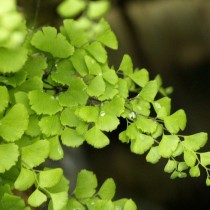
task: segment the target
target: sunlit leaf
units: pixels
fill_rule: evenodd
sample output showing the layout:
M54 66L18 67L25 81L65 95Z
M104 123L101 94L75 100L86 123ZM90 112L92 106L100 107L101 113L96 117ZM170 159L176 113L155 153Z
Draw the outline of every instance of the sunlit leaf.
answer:
M135 83L141 87L143 87L148 83L149 79L149 74L147 70L145 69L140 69L142 70L138 70L128 76L135 82Z
M195 165L197 158L197 157L196 153L190 150L185 149L184 152L184 160L189 167L193 167Z
M28 189L34 184L35 180L35 175L33 171L28 169L24 167L21 167L21 170L19 175L16 180L14 184L15 189L19 190L20 191L24 191Z
M200 170L198 165L195 166L191 168L190 167L189 173L191 177L199 177L200 175Z
M61 135L62 143L67 146L73 147L77 147L81 145L81 143L82 145L85 139L84 136L80 135L75 129L73 129L66 127L62 133Z
M27 59L27 53L28 53L26 49L25 48L9 49L0 47L0 73L13 73L19 71L26 61ZM11 59L12 57L12 61L11 63Z
M63 170L60 168L57 168L53 169L49 169L42 171L40 171L39 176L39 185L44 188L49 188L55 186L60 181L62 176L63 176Z
M107 0L102 0L100 1L91 1L88 6L87 15L90 19L97 19L105 15L109 9L110 5L109 1Z
M101 187L98 192L98 196L99 195L101 199L106 200L112 200L115 194L116 186L114 180L111 178L110 178L106 180Z
M38 90L34 90L34 91L29 92L29 98L31 106L32 109L38 114L42 114L53 115L62 110L62 108L59 104L58 100L53 96L51 96L48 94L44 92L42 92Z
M163 135L162 139L159 144L159 153L162 157L167 158L169 158L173 153L176 149L178 145L179 141L179 137L175 135Z
M59 135L61 133L62 129L62 125L61 125L59 117L57 115L54 115L50 116L46 116L42 117L39 123L39 125L41 132L47 136Z
M79 108L78 108L75 113L78 117L87 122L96 122L99 114L99 108L96 106L83 106Z
M143 154L148 150L149 150L154 143L154 139L150 136L139 133L139 134L136 139L132 140L131 143L131 151L136 154Z
M107 59L107 53L103 46L102 46L100 42L94 41L96 42L94 42L86 47L86 49L90 55L94 57L99 63L105 63Z
M63 17L67 17L69 18L74 17L80 13L84 10L86 6L86 2L82 0L67 0L63 1L58 7L57 10L60 16L61 15Z
M155 101L153 104L156 114L157 112L157 117L161 119L165 119L163 118L169 115L170 115L171 105L171 99L168 97L164 97L160 99Z
M49 153L49 142L46 140L39 140L34 143L29 145L22 148L22 159L26 166L32 168L37 166L44 162L47 157L48 157Z
M149 162L153 164L157 163L160 159L161 157L158 150L158 146L154 146L156 147L151 147L151 148L148 153L146 157L147 162Z
M171 173L176 169L178 164L177 161L174 160L170 160L170 158L164 168L164 171L167 173Z
M21 138L27 128L28 124L28 113L24 105L20 104L15 104L10 110L0 121L0 135L5 141L12 142L17 140Z
M77 177L77 180L75 190L73 192L76 197L80 199L84 198L88 198L92 196L93 196L96 191L97 183L97 179L94 173L92 172L87 170L84 170L80 171Z
M48 27L43 27L41 31L36 32L33 36L31 41L32 45L36 47L37 49L50 53L53 57L58 58L66 58L73 54L74 50L73 46L71 45L61 33L57 33L57 30L53 27Z
M34 207L37 207L41 205L45 202L47 201L47 196L42 192L38 189L37 189L29 196L28 201L29 204Z
M107 146L109 144L109 140L107 136L102 132L100 131L98 127L95 126L93 127L89 130L86 132L85 136L87 143L91 145L96 148L101 148Z
M185 136L184 139L183 143L186 147L187 148L191 150L196 151L203 147L206 143L208 139L208 134L203 132L199 132L201 133L197 133L193 135Z
M0 113L2 113L8 105L9 101L9 94L7 88L4 86L0 86Z
M5 171L10 169L11 167L15 165L18 160L19 154L18 146L16 144L12 143L7 143L9 144L0 144L0 158L1 162L0 167L0 173L4 173Z
M90 74L96 75L100 75L102 71L100 66L95 59L94 59L90 56L86 55L88 56L85 56L85 62L89 71Z
M64 154L62 147L58 138L58 136L55 136L53 137L47 140L49 140L49 147L50 147L49 151L50 149L49 154L49 158L53 160L61 160L59 159L63 158Z
M144 86L139 95L145 100L149 102L153 102L157 93L158 93L158 86L156 81L155 80L151 80L153 81L150 81Z
M156 128L157 130L157 122L151 119L149 119L145 117L140 115L141 116L138 116L136 121L136 125L138 129L143 130L141 131L147 133L151 133L155 132Z
M184 111L184 110L181 109L177 111L176 112L169 116L166 116L164 119L164 123L166 127L166 128L170 133L174 134L178 133L180 129L183 130L185 129L186 124L187 120L186 115Z
M124 74L129 75L133 73L133 64L131 59L129 55L125 54L127 55L124 55L120 65L119 68L119 70L123 71Z
M205 166L210 165L210 152L204 152L200 154L200 161L203 166Z

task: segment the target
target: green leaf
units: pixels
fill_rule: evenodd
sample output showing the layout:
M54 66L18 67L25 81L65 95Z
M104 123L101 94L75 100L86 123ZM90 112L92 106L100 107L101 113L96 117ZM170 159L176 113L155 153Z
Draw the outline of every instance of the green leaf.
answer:
M86 92L86 86L82 79L78 78L75 78L72 82L70 88L65 92L60 94L58 98L58 100L61 106L64 106L71 107L75 106L79 104L80 105L84 105L87 103L88 97L87 93Z
M18 196L13 195L6 193L2 196L1 200L0 205L1 210L30 210L29 207L25 207L25 203L23 199L22 199Z
M128 98L128 86L126 81L120 78L118 80L118 84L119 96L123 98Z
M167 158L171 157L173 153L176 149L178 145L179 141L179 137L175 135L163 135L162 139L159 144L159 153L162 157Z
M139 133L140 133L138 129L137 128L135 123L133 123L129 125L126 130L126 134L131 140L135 140L135 139L139 138Z
M96 123L97 126L100 130L109 132L115 130L119 124L120 122L118 118L116 116L112 115L107 115L105 112L101 111Z
M143 154L148 150L149 150L154 143L154 139L150 136L143 134L139 133L136 139L132 140L131 143L131 151L136 154Z
M102 148L108 145L109 144L109 140L107 136L102 132L100 131L98 127L95 126L91 128L91 129L86 132L85 136L87 143L91 145L96 148Z
M117 39L115 35L112 31L108 23L103 19L100 22L100 23L103 27L103 29L100 33L100 34L97 35L97 41L101 42L103 44L108 47L112 49L117 49L118 47L118 43Z
M210 186L210 177L207 177L206 180L206 185L209 186Z
M89 71L89 74L98 75L100 75L102 72L101 67L96 60L91 57L87 55L86 57L85 55L85 62Z
M183 147L183 143L179 142L177 147L172 156L175 157L179 156L179 155L183 154L184 148Z
M200 175L200 170L198 165L195 166L191 168L190 167L189 173L191 177L199 177Z
M123 210L137 210L137 206L136 205L132 199L128 199L125 203Z
M204 152L200 154L200 159L201 165L205 167L205 166L210 165L210 152Z
M38 207L42 205L43 203L47 201L47 196L38 189L37 189L29 196L28 201L29 204L34 207Z
M0 114L6 109L9 103L9 94L6 86L0 86Z
M29 92L33 90L42 90L43 88L43 84L42 79L36 76L36 77L31 78L27 80L18 87L18 88L20 91Z
M49 153L49 142L46 140L39 140L34 143L30 145L26 146L22 148L22 160L26 165L28 167L32 168L37 166L44 162L47 157L48 157Z
M122 72L126 75L129 75L133 73L133 64L131 59L129 55L125 54L123 57L123 58L119 67L119 70L124 71Z
M171 107L171 99L167 97L164 97L160 99L155 101L153 104L153 106L155 110L156 114L157 112L157 116L159 119L163 119L167 116L170 115Z
M148 83L149 79L149 74L147 70L145 69L140 69L142 70L138 70L128 76L135 82L135 83L141 87L143 87Z
M73 66L70 60L61 60L56 66L56 71L53 71L51 74L51 76L52 80L63 85L67 85L70 86L72 81L76 78L75 73L74 67Z
M28 124L28 113L24 105L20 104L15 104L9 111L0 121L0 135L5 141L9 142L13 142L21 138L27 128Z
M0 144L0 158L1 162L0 167L0 173L4 173L5 171L10 169L11 167L15 165L18 160L19 154L19 150L17 145L13 143L10 143L6 144Z
M97 185L97 179L94 173L90 171L86 170L81 170L78 175L77 178L75 190L73 192L76 197L76 198L81 199L89 198L93 196L95 194Z
M141 130L143 132L147 133L151 133L155 132L155 131L157 128L157 122L155 120L146 118L146 117L140 115L137 117L136 124L137 128Z
M28 169L24 167L21 167L21 170L19 175L16 180L14 184L15 189L19 190L20 191L24 191L28 189L34 184L35 180L35 175L33 171Z
M181 172L189 168L189 166L184 162L180 162L179 161L177 170L180 172Z
M78 15L84 10L86 6L86 2L82 0L65 0L67 1L63 1L58 7L57 10L59 14L60 16L61 14L61 16L66 18L66 17L70 18L74 17Z
M98 194L102 200L112 200L115 194L116 188L116 186L114 180L111 178L110 178L106 180L101 187L98 192Z
M149 116L150 114L150 103L142 99L136 98L138 99L135 99L131 101L132 109L133 111L143 115L145 116Z
M48 94L44 92L42 92L38 90L34 90L34 91L29 92L29 98L31 107L38 115L42 114L53 115L62 110L62 108L59 104L58 100L53 96L51 96Z
M100 75L101 76L97 76L92 79L89 84L87 89L87 93L91 96L95 96L97 97L101 95L105 92L106 85L102 76Z
M124 112L125 100L122 98L118 97L114 97L111 101L106 102L101 105L101 112L105 112L105 114L111 115L115 115L119 117L120 117L123 112Z
M119 135L119 140L123 143L129 143L129 139L126 133L126 131L122 131Z
M34 77L42 78L42 77L44 73L44 69L48 68L47 67L47 64L45 58L44 58L40 56L35 56L37 57L32 57L28 59L23 67L23 70L27 72L27 77L30 79Z
M208 134L203 132L199 132L201 133L197 133L193 135L185 136L184 139L183 143L185 147L191 150L196 151L203 147L206 143L208 139Z
M27 53L28 53L26 49L25 48L21 48L9 49L0 47L0 73L13 73L19 71L22 67L26 61L27 59ZM11 61L12 58L12 63Z
M109 1L107 0L103 0L99 1L91 1L88 5L87 14L88 18L93 19L97 19L103 16L108 12L110 5Z
M197 157L196 153L190 150L185 149L184 152L184 160L189 167L193 167L195 165Z
M105 91L102 95L98 97L98 100L103 101L111 99L117 95L119 91L118 92L117 87L110 84L106 82L105 83Z
M178 164L177 161L173 160L170 160L170 158L164 168L164 172L168 173L172 173L177 167Z
M84 140L85 140L84 136L83 136L79 134L78 133L75 129L73 129L66 127L62 133L61 135L62 143L67 146L72 147L78 147L83 144Z
M77 49L73 55L71 56L70 60L71 60L74 67L77 72L82 76L84 76L88 74L88 71L85 60L85 56L87 56L87 54L85 50L83 49Z
M59 140L58 137L59 136L56 136L49 139L49 141L50 152L49 153L49 158L53 160L59 160L63 158L64 154L64 153Z
M156 139L161 136L162 136L163 132L163 126L161 124L157 123L157 122L156 120L157 125L156 130L153 132L151 136L155 139Z
M40 121L39 122L39 126L43 134L45 134L47 137L55 135L59 135L60 134L62 130L62 126L60 122L60 120L58 116L59 115L54 115L50 116L46 116L42 117Z
M96 106L83 106L79 108L78 108L75 113L76 115L84 121L87 122L96 122L99 114L99 108Z
M107 53L106 51L100 42L94 41L96 42L94 42L86 47L86 49L90 55L94 57L99 63L103 63L104 64L107 60Z
M174 171L171 175L170 177L171 179L180 178L184 178L188 175L184 172Z
M53 169L49 169L42 171L40 171L39 176L39 181L38 179L39 185L43 188L49 188L54 186L59 183L59 180L60 182L62 175L63 177L63 170L60 168L57 168Z
M30 114L28 127L25 133L30 136L33 137L37 136L41 134L40 128L38 124L39 122L38 116L34 114L35 115L31 115Z
M115 70L110 69L110 70L107 71L103 73L103 76L104 80L105 80L109 83L113 85L115 85L118 81L118 77L115 71Z
M75 112L75 108L67 108L63 110L61 114L60 120L61 120L62 125L66 126L66 125L71 127L75 127L79 125L81 122L81 121L78 116L76 116Z
M48 192L52 193L67 192L68 194L69 188L69 180L68 180L63 176L62 176L59 182L59 183L54 186L50 188L47 188Z
M140 96L145 100L149 102L153 102L157 93L158 93L158 86L156 80L151 80L153 81L150 81L144 86L139 95Z
M166 116L164 119L164 123L166 128L170 133L174 134L178 133L180 129L183 130L185 129L187 120L186 118L186 114L185 114L184 110L181 109L177 111L173 114L169 116Z
M67 210L85 210L85 207L79 202L75 199L74 198L70 198L67 204L67 208L66 206Z
M156 147L151 147L151 148L148 153L146 157L146 161L152 163L153 164L157 163L160 159L161 157L158 150L158 146L154 146Z
M70 39L70 43L74 46L76 47L80 47L87 43L88 43L88 37L84 31L79 26L78 22L75 21L71 19L67 19L62 23L64 24L63 28L65 32L66 33L68 38Z
M53 57L58 58L66 58L70 56L74 53L74 48L66 39L61 33L57 33L57 32L56 28L47 26L49 27L43 27L42 30L35 33L32 38L31 43L34 46L38 49L42 51L50 53Z

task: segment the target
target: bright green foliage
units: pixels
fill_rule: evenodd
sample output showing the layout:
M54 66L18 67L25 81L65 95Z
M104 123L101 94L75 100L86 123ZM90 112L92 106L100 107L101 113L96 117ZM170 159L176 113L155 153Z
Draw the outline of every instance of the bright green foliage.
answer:
M82 199L92 197L96 191L97 183L97 179L95 175L91 172L86 170L83 170L78 174L77 179L76 187L73 193L74 193L77 198Z
M183 130L185 129L187 118L186 120L186 115L184 111L185 110L179 110L177 111L173 114L164 118L164 123L166 127L170 133L174 134L178 133L180 129Z
M32 31L25 28L22 17L16 10L14 0L2 1L0 9L0 159L1 186L0 191L0 210L29 210L24 201L20 197L13 195L14 189L18 191L33 190L28 199L28 204L34 207L39 207L43 204L48 204L48 210L82 210L86 209L97 210L114 210L118 209L129 210L137 210L136 204L130 199L121 199L113 202L116 187L113 179L109 178L97 189L97 180L95 175L92 171L82 170L78 175L75 189L71 189L73 193L69 195L69 181L64 177L62 168L45 168L45 161L49 158L54 161L62 159L64 155L63 145L70 147L79 147L85 142L97 149L107 146L110 142L107 133L117 129L122 117L127 123L127 127L119 135L119 140L124 143L129 144L131 152L141 155L145 154L147 162L155 164L162 158L167 160L164 171L171 174L171 178L185 178L188 172L191 177L199 177L203 167L207 174L206 185L210 187L210 151L202 152L198 151L206 144L208 137L206 133L202 132L191 135L182 135L178 134L186 128L186 113L181 109L171 114L171 100L168 95L170 89L163 89L160 75L151 80L146 69L134 69L132 60L129 55L124 55L117 71L114 66L110 67L106 47L117 49L118 45L117 40L108 23L103 19L96 21L107 12L110 3L106 0L93 1L79 0L64 0L58 8L58 13L64 17L73 17L77 16L77 20L69 19L64 20L59 29L48 26ZM25 31L30 31L24 43Z
M0 168L0 173L4 173L5 171L10 169L11 167L15 165L18 159L19 154L18 147L18 146L13 143L9 143L7 144L1 144L0 147L0 157L1 161Z
M98 195L103 199L108 200L112 200L115 194L116 186L114 180L111 178L110 178L106 180L101 187L98 192Z
M45 161L49 154L49 142L46 140L39 140L32 144L24 147L22 149L22 160L25 165L26 163L26 167L28 167L32 168L38 166Z
M28 201L28 202L31 206L36 207L40 206L42 204L47 201L47 196L39 190L37 189L29 196Z
M55 28L51 27L43 27L42 30L35 33L31 41L32 45L36 47L38 49L42 51L50 53L50 54L56 58L64 58L68 57L73 54L74 50L73 46L66 40L65 36L64 36L60 33L57 34L57 32Z
M27 128L28 124L28 114L26 108L21 104L15 104L9 111L0 121L0 135L5 141L9 142L13 142L19 139L20 139L24 132Z
M55 114L60 111L62 110L62 108L59 104L58 100L53 96L51 96L48 94L47 93L35 90L36 91L31 91L29 94L29 98L31 107L38 115L43 114L51 115Z
M99 1L94 1L90 2L87 12L87 16L92 19L97 19L103 16L107 13L108 10L110 5L109 6L109 1L107 0L103 0Z
M83 0L67 0L63 1L59 6L58 9L58 13L63 17L68 17L70 18L75 16L82 12L85 8L86 6L86 2Z
M9 101L9 94L7 88L4 86L0 86L0 113L2 113L8 105Z
M15 189L22 191L29 189L34 183L35 181L35 177L33 171L22 166L21 169L20 173L14 184Z

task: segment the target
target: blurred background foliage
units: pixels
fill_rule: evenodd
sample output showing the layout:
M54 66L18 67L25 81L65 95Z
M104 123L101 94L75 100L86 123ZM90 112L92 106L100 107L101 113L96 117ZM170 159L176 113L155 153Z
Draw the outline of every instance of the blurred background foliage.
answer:
M174 91L171 97L174 109L183 108L186 112L188 117L187 134L203 131L210 133L209 118L210 120L210 1L202 0L112 0L110 12L105 16L118 38L119 42L119 49L116 51L110 51L110 64L118 67L124 53L129 53L133 59L134 66L146 67L153 77L157 74L161 75L163 79L165 87L173 85ZM164 173L163 169L165 162L163 161L155 165L147 164L144 157L131 154L127 145L121 145L117 139L119 131L125 127L123 121L121 126L117 131L110 135L112 144L102 150L96 150L86 145L78 149L67 149L68 153L64 160L59 163L66 169L66 175L73 179L73 174L84 167L93 170L97 175L101 182L108 177L112 177L116 180L119 197L132 197L139 204L140 210L180 210L189 209L193 210L210 208L210 201L209 197L210 189L205 186L205 176L195 180L193 178L170 180L169 175ZM60 18L56 12L56 8L62 0L18 0L18 5L25 15L29 27L33 28L45 25L52 25L58 27L62 23ZM209 151L210 143L206 147Z

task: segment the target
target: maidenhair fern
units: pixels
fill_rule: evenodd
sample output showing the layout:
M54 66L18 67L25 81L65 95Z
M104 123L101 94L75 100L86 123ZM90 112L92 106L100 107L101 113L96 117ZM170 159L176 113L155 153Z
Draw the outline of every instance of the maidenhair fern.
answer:
M120 141L130 145L131 152L141 155L146 153L146 161L154 164L164 157L167 161L164 171L171 174L171 178L181 178L186 177L188 172L191 177L200 177L200 167L205 169L207 174L206 185L210 186L210 177L208 165L210 165L210 152L198 152L207 143L207 134L203 132L191 135L183 135L179 133L185 129L187 120L185 112L181 109L171 114L171 100L168 95L169 90L163 88L160 76L153 79L149 79L149 72L145 69L134 69L131 58L126 54L118 68L109 65L106 47L117 49L117 40L108 23L103 19L95 21L107 11L109 3L105 0L89 2L81 0L66 0L58 8L58 12L64 17L70 17L84 13L77 21L70 19L65 19L59 29L52 27L46 26L32 33L27 31L23 23L23 16L17 12L14 0L1 1L0 16L0 147L0 210L29 210L30 206L37 207L47 204L49 210L81 210L85 209L98 210L113 210L118 209L133 210L138 209L131 199L114 200L115 184L112 178L108 178L99 188L96 176L90 171L82 170L78 175L75 189L69 195L69 181L64 177L62 168L45 168L41 167L48 158L55 161L64 158L63 144L70 147L78 147L85 142L96 148L102 148L108 145L110 141L106 133L117 129L120 122L119 118L124 118L127 122L127 128L119 134ZM31 191L25 203L16 191L27 191L30 187ZM130 97L129 92L133 92L133 98ZM67 9L71 6L71 10Z

